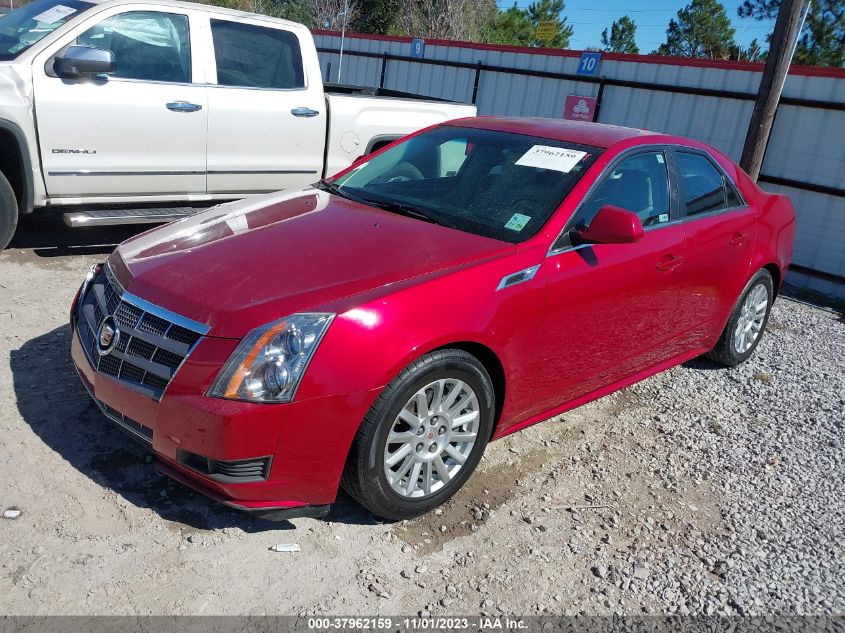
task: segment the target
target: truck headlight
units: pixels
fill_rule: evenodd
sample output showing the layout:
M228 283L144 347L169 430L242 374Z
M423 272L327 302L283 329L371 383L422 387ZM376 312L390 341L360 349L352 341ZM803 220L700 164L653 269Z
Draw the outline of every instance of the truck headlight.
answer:
M252 330L240 343L221 370L208 392L209 396L246 401L279 403L291 401L310 361L335 315L328 313L299 313Z

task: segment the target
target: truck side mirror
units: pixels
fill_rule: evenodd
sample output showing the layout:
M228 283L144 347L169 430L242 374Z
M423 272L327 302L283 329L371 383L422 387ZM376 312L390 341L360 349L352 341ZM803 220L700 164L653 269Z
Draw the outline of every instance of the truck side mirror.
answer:
M110 51L94 47L75 45L71 45L61 55L56 57L54 63L54 70L59 77L72 79L91 77L115 72L115 63L114 54Z

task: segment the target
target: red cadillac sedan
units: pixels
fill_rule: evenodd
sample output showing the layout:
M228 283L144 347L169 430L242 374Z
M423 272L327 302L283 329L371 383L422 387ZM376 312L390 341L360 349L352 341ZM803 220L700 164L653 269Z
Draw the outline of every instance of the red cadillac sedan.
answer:
M444 123L399 141L315 186L227 204L128 240L88 275L72 307L72 356L83 383L105 415L152 449L166 474L225 504L271 519L325 515L341 486L377 516L398 520L424 513L451 497L473 473L488 442L619 389L704 353L729 367L747 360L758 344L793 251L794 213L787 197L763 193L749 177L719 152L692 140L606 125L539 119L475 118Z

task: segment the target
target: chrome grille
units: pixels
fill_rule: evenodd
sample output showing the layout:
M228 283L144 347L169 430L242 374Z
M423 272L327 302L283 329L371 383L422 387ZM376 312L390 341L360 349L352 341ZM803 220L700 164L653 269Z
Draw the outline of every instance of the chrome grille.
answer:
M106 267L93 281L79 302L76 318L76 326L79 338L91 364L98 372L107 375L128 387L156 400L160 399L179 367L207 331L208 327L147 303L124 291ZM97 348L98 328L103 319L109 315L113 317L120 331L117 343L108 354L100 355Z

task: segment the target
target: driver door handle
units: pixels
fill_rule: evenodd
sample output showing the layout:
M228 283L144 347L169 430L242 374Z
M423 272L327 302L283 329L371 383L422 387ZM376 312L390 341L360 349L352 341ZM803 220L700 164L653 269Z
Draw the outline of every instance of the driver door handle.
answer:
M305 107L299 107L291 110L291 114L298 117L314 117L319 115L319 111L315 110Z
M202 105L198 104L191 103L186 101L177 101L173 102L170 102L166 104L167 109L176 112L183 112L187 113L194 112L198 111L202 109Z
M747 243L748 239L746 235L740 232L736 232L729 241L729 245L734 246L741 246Z
M655 268L659 271L668 271L678 267L683 263L683 258L679 256L675 256L671 254L666 254L661 258Z

